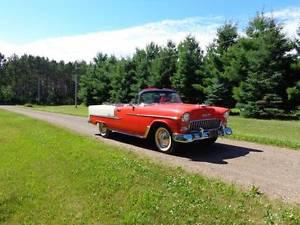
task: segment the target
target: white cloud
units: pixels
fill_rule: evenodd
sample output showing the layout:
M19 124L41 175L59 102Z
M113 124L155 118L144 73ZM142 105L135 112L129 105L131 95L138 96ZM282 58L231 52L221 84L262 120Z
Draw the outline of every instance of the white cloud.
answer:
M51 59L70 61L79 60L90 60L99 52L101 52L118 56L127 56L132 54L135 50L135 48L143 48L148 43L152 41L161 45L166 44L167 40L172 40L177 43L189 34L194 35L199 42L202 48L205 48L212 40L215 36L216 29L224 22L224 19L220 17L204 18L196 17L179 20L166 20L162 21L129 28L111 31L103 31L81 35L53 38L51 38L20 45L11 44L0 41L0 50L6 55L10 55L13 53L20 55L25 53L35 55L45 56Z
M283 24L283 29L287 36L291 38L295 38L297 29L300 25L300 7L289 7L291 8L286 8L281 10L270 12L265 15L269 16L273 16L276 19Z
M141 48L145 47L147 43L153 41L158 44L162 45L166 44L167 40L172 40L177 43L182 40L186 35L191 34L196 37L203 49L215 38L217 28L223 24L225 20L223 17L195 17L179 20L164 20L159 22L149 23L144 25L111 31L101 31L93 33L71 36L52 38L36 41L21 45L0 41L0 52L8 56L14 53L18 55L27 54L45 56L51 59L68 61L83 60L89 61L99 52L121 56L130 56L135 50L135 48ZM300 19L300 8L293 7L271 12L266 14L272 16L284 24L284 30L289 37L295 37L297 27L299 27Z
M0 40L0 53L4 53L6 55L10 55L14 53L15 53L18 48L18 46L5 42Z

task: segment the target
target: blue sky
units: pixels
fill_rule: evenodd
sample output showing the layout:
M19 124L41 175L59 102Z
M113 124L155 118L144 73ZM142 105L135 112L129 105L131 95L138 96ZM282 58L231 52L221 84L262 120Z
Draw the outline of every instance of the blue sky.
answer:
M293 0L275 1L265 1L253 0L249 1L237 0L220 0L212 1L190 0L125 0L121 1L111 0L104 1L88 0L84 1L74 0L61 1L57 0L46 1L30 0L14 0L6 1L2 0L0 7L0 51L10 53L15 52L21 54L25 52L37 55L43 55L53 58L60 58L66 60L72 60L81 54L82 49L78 49L73 52L70 50L86 40L99 45L99 49L92 49L92 46L85 46L91 51L84 53L83 59L88 59L97 51L105 51L109 53L123 56L132 52L135 47L142 47L146 42L155 41L160 43L173 37L177 41L188 33L194 34L204 46L213 38L216 28L226 21L236 21L242 29L250 18L254 16L256 12L261 11L268 13L273 12L276 17L286 23L287 27L286 31L291 33L296 20L300 21L300 1ZM55 49L49 50L46 46L60 49L67 40L69 48L60 53L55 53ZM122 46L116 46L116 48L126 46L121 52L107 47L107 45L113 46L115 42L121 42ZM121 36L116 40L116 35ZM69 42L74 43L71 47ZM134 39L137 35L139 39Z

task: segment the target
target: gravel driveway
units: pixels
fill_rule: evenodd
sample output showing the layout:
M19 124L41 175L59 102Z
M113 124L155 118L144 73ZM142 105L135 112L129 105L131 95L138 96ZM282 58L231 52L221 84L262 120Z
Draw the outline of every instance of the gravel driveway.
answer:
M270 146L240 141L221 139L215 144L204 151L195 145L183 145L179 150L178 154L174 155L168 155L155 151L143 140L123 135L119 135L115 134L111 139L104 139L98 136L96 127L87 123L87 118L37 111L20 107L10 106L0 106L0 108L49 122L50 123L74 131L83 135L91 136L101 141L124 148L168 165L177 167L179 166L188 171L205 175L219 178L224 181L234 183L244 187L248 188L254 185L261 191L270 197L275 198L280 198L286 201L300 203L300 151L291 150Z

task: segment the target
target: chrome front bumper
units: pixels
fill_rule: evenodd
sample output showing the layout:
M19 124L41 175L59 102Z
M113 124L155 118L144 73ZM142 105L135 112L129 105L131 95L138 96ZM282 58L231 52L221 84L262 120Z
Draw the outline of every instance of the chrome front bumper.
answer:
M231 135L232 133L232 129L228 127L223 127L223 126L217 129L206 130L202 129L198 131L190 132L192 133L180 134L173 134L173 140L177 142L185 143L189 143L194 141L201 140L218 137L219 136Z

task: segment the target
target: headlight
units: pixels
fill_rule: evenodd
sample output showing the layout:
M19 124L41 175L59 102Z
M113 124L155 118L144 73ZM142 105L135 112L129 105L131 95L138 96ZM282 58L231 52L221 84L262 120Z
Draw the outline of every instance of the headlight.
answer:
M190 113L185 113L183 114L181 120L182 118L182 122L188 122L190 119Z
M226 111L223 115L226 120L229 118L229 111Z

